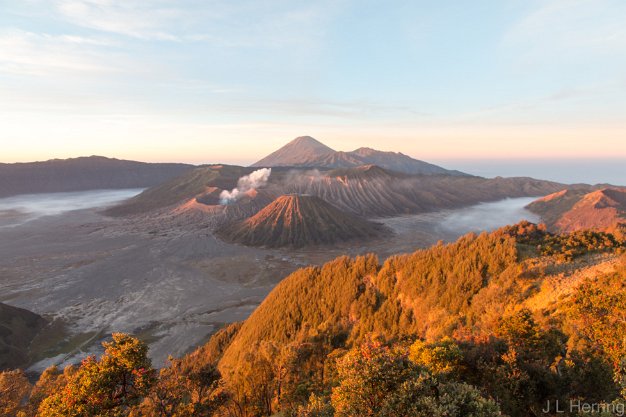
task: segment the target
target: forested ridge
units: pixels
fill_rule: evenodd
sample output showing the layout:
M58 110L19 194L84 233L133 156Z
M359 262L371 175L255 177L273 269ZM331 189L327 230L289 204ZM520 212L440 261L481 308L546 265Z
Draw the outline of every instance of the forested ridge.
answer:
M626 244L622 236L590 231L558 235L548 233L543 226L525 222L489 233L466 235L455 242L392 257L382 263L374 256L340 257L319 267L302 268L283 280L245 322L232 324L217 332L205 346L157 371L147 359L147 345L130 335L114 334L101 358L88 358L80 366L48 369L32 387L21 370L0 373L0 414L25 416L303 416L525 416L558 415L554 401L595 404L609 415L624 406L626 390L626 286ZM563 406L567 415L587 415L581 410Z

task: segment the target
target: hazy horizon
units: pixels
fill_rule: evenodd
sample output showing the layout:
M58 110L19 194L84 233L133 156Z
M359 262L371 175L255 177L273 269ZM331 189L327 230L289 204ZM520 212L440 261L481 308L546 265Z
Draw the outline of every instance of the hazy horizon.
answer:
M578 183L595 184L608 184L622 186L626 186L626 158L613 158L597 159L593 158L559 159L546 158L528 159L512 159L508 158L488 159L448 159L444 158L426 159L422 158L418 155L408 155L408 156L441 166L447 169L458 170L470 174L490 178L499 176L506 177L528 177L570 184ZM193 159L188 160L174 159L163 159L151 160L139 158L131 159L142 162L167 163L186 163L196 165L225 163L233 165L248 166L259 160L266 155L264 154L255 159L229 159L225 160ZM69 158L95 156L95 154L69 156ZM96 155L106 157L124 159L123 157L113 155ZM39 161L24 160L17 163ZM11 162L0 161L0 163L15 163ZM65 159L67 158L52 158L51 159Z
M507 177L528 177L570 184L580 183L591 184L606 184L626 186L626 159L609 158L605 159L502 159L480 160L443 160L429 161L451 169L456 169L471 174L490 178L498 176Z
M364 146L403 152L423 160L527 158L626 158L624 109L626 105L625 3L619 0L470 2L415 2L387 5L358 1L282 2L259 3L247 0L233 2L62 0L3 3L0 26L0 107L2 159L11 162L94 154L144 160L175 160L250 161L283 145L289 139L306 133L341 151Z

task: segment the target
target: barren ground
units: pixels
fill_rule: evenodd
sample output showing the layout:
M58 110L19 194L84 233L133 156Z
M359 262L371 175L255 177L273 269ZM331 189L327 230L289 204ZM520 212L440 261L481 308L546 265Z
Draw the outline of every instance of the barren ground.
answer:
M410 251L433 244L438 240L452 240L469 231L494 228L526 218L536 220L533 215L522 209L531 199L513 199L457 210L379 220L396 232L391 238L341 246L292 251L248 248L224 243L213 236L209 229L196 227L192 224L161 223L158 219L113 219L101 215L98 208L84 209L45 216L11 227L0 227L0 301L39 313L56 322L34 345L35 360L31 370L38 371L53 363L60 364L75 361L90 353L98 352L100 341L113 331L133 332L149 342L151 356L157 366L164 364L168 355L181 355L205 341L223 323L245 319L277 282L294 270L304 265L322 263L339 255L375 252L382 258L394 253ZM5 206L7 219L19 217L19 213Z

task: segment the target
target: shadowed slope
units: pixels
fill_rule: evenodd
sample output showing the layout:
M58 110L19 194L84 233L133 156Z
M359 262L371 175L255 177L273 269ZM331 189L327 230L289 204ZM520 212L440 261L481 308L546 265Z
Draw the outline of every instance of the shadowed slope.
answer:
M28 362L28 349L31 342L40 330L47 325L46 320L36 314L26 310L0 303L0 370L18 367Z

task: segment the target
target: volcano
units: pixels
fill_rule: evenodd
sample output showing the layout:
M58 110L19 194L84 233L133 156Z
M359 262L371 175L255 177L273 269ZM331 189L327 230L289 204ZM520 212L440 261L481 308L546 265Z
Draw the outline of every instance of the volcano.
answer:
M439 166L415 159L398 152L385 152L363 147L350 152L336 151L313 138L309 136L302 136L293 140L286 145L252 165L252 167L287 167L333 169L342 168L351 168L366 165L376 165L385 169L413 175L438 175L461 176L468 175L458 171L445 169Z
M325 245L360 238L373 238L381 235L385 230L383 226L341 211L321 198L310 195L290 194L279 197L255 215L243 221L228 225L218 230L218 235L227 241L250 246L302 248L306 246Z
M527 178L498 178L490 179L468 176L408 174L382 168L376 165L363 165L356 167L330 169L317 171L306 168L273 168L267 184L232 204L221 207L220 193L224 190L231 190L236 187L240 178L253 172L256 168L222 165L210 165L196 168L168 182L146 190L139 195L105 211L109 216L129 216L150 213L170 213L178 215L182 206L193 211L197 209L205 213L229 212L223 219L229 221L241 220L255 214L280 196L290 194L317 196L342 212L366 218L415 214L462 207L505 198L544 196L568 188L567 185ZM583 189L588 192L592 189L588 186ZM183 210L186 216L190 210Z

